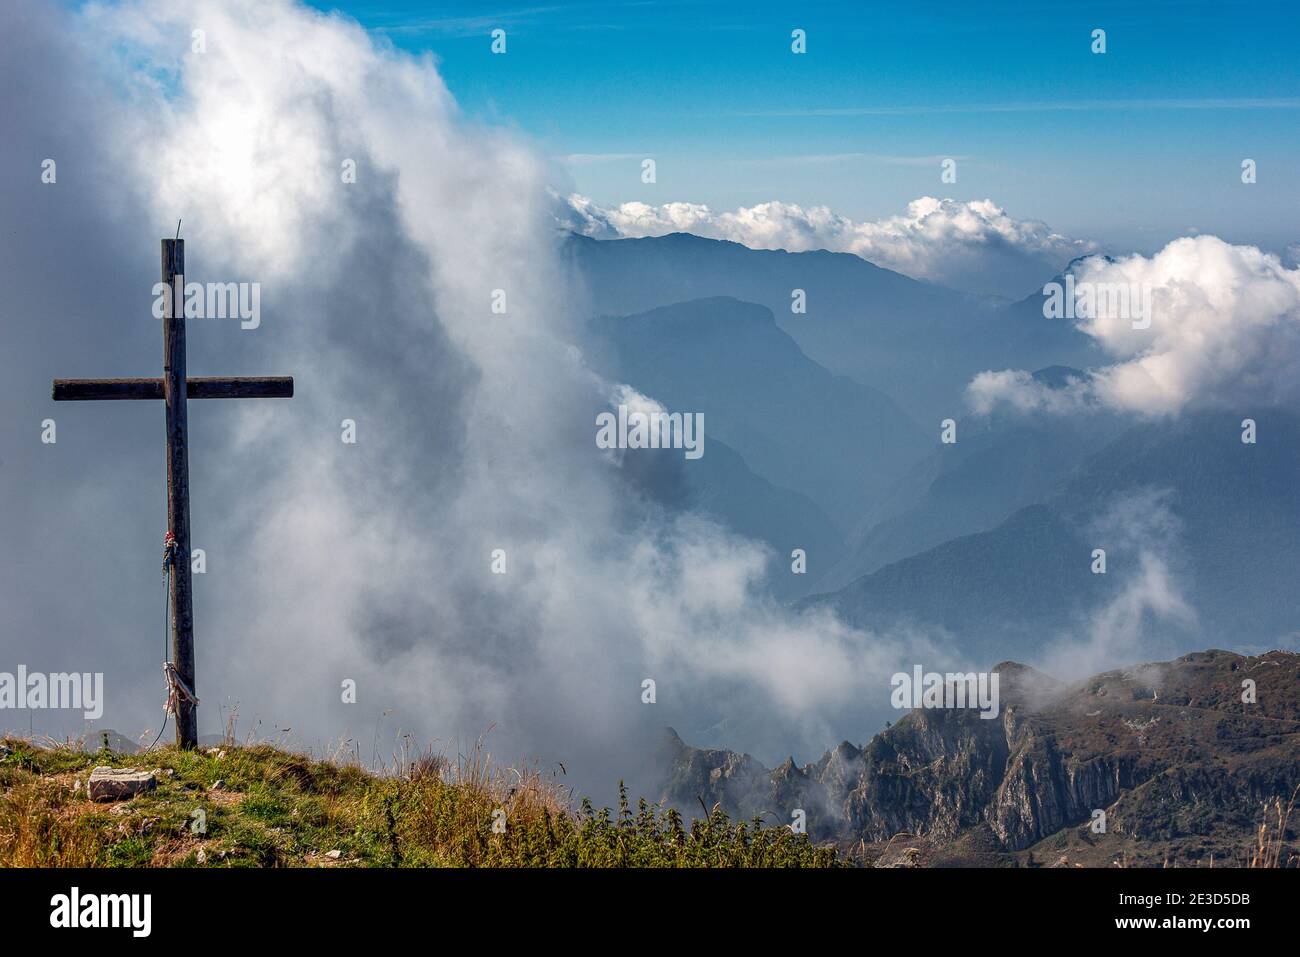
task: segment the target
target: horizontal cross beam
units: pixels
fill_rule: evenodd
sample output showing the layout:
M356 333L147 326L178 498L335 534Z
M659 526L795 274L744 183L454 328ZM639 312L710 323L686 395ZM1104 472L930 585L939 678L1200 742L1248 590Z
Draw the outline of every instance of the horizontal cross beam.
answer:
M57 401L94 400L162 400L164 396L163 378L117 378L113 379L53 379L52 398ZM251 377L187 377L186 392L188 399L230 398L288 398L293 396L293 378L289 376Z

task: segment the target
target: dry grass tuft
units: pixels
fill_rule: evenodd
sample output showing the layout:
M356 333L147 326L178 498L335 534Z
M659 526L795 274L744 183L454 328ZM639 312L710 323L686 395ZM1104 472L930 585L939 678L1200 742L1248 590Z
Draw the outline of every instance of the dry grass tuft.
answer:
M1251 868L1276 868L1294 866L1300 862L1287 848L1286 841L1290 817L1300 796L1300 785L1284 807L1280 797L1276 797L1266 805L1264 816L1257 833L1257 841L1247 865Z

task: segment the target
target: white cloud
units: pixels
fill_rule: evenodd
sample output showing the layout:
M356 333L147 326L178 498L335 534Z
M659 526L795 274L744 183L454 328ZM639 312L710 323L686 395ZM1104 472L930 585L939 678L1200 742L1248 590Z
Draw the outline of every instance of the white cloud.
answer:
M678 231L737 242L753 248L799 251L822 249L856 254L874 263L915 278L938 282L971 292L1020 297L1061 270L1071 259L1097 251L1097 245L1056 234L1042 222L1015 219L990 200L963 202L926 196L911 201L903 214L871 222L856 222L823 206L807 207L775 201L729 211L715 211L706 205L681 202L652 206L638 201L605 207L575 193L563 201L560 216L575 231L598 238L659 236Z
M1049 675L1066 680L1078 680L1133 661L1135 650L1143 646L1144 631L1154 621L1190 629L1198 622L1194 608L1185 600L1173 562L1180 551L1181 524L1171 509L1172 495L1167 489L1135 489L1115 500L1092 524L1089 532L1094 541L1105 544L1109 560L1126 559L1137 565L1125 581L1124 587L1112 600L1093 611L1075 632L1057 639L1046 647L1038 663Z
M1142 318L1107 309L1075 322L1112 360L1061 389L1051 389L1019 370L988 371L977 376L968 386L968 398L975 411L984 413L999 405L1053 412L1095 406L1152 417L1176 414L1187 408L1233 408L1246 412L1255 406L1294 403L1300 396L1300 269L1288 269L1278 257L1251 246L1233 245L1207 235L1175 240L1150 258L1136 254L1116 260L1095 256L1075 264L1076 289L1112 284L1111 288L1126 287L1150 295L1150 328Z

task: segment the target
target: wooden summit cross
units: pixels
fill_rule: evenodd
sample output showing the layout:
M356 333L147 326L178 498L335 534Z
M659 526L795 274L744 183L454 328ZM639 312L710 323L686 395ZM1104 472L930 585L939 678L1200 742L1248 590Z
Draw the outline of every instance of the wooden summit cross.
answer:
M187 398L293 397L293 377L186 377L184 294L184 240L162 239L161 259L164 294L164 371L163 378L53 379L53 399L57 401L80 400L135 400L158 399L165 401L168 503L168 524L175 541L170 586L172 658L177 675L191 691L195 691L187 439ZM176 712L176 742L183 749L197 746L197 702L181 694Z

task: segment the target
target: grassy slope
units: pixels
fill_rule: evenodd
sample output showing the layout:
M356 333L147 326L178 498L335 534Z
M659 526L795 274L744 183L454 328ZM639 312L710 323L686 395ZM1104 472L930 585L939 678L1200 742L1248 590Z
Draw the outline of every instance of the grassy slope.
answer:
M733 823L720 810L686 830L678 814L641 804L635 813L624 800L619 810L571 809L561 788L535 774L494 774L475 757L452 767L434 758L414 763L403 776L376 776L356 767L316 761L264 745L183 752L169 747L138 755L41 747L8 738L0 762L0 866L596 866L742 867L751 866L834 866L837 854L785 829ZM124 802L96 803L87 799L85 784L92 768L99 764L160 770L157 789ZM494 811L504 811L504 833L494 833ZM206 832L195 834L197 808L206 816Z

